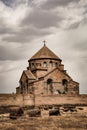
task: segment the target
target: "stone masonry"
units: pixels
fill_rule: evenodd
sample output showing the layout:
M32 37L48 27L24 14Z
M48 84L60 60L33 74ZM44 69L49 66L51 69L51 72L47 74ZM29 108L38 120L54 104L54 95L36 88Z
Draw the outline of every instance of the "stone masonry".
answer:
M72 79L64 69L64 65L62 64L62 60L57 56L44 44L44 46L33 56L28 60L29 64L29 67L28 65L27 70L24 70L21 77L19 81L19 87L16 88L16 93L19 94L35 94L46 95L50 95L71 94L78 95L79 93L79 83L78 83Z

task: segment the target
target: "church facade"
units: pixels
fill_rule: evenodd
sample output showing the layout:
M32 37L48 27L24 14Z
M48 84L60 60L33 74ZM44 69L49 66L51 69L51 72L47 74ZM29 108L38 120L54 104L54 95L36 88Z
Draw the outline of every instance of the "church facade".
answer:
M44 46L34 55L28 60L29 66L28 65L27 70L24 70L19 81L19 87L16 88L16 93L19 94L28 94L45 95L69 95L67 94L75 95L79 95L79 83L75 81L69 76L67 72L64 68L64 65L62 64L62 60L57 56L44 44Z

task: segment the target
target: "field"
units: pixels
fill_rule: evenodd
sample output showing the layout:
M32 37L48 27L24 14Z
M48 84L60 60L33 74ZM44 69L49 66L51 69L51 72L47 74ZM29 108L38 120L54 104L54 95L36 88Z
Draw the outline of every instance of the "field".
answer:
M72 115L58 116L54 117L56 116L42 118L38 117L39 118L35 117L25 118L21 118L16 120L6 119L7 118L0 119L0 130L87 130L87 117L86 115L82 115L78 114L80 115Z

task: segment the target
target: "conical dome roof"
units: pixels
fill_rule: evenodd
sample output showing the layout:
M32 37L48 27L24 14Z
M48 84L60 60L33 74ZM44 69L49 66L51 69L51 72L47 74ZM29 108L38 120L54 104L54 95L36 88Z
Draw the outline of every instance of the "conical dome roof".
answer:
M44 45L36 54L32 56L30 60L41 59L51 59L62 60L57 56L44 44Z

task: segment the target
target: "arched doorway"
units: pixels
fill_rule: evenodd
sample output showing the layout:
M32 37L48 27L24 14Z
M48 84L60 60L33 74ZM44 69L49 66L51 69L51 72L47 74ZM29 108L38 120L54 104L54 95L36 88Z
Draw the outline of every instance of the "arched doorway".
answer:
M47 82L48 89L48 93L51 92L49 93L53 94L53 80L52 79L48 79Z
M67 89L68 83L69 82L65 79L62 80L62 84L64 87L64 92L68 92L67 91L68 87Z

